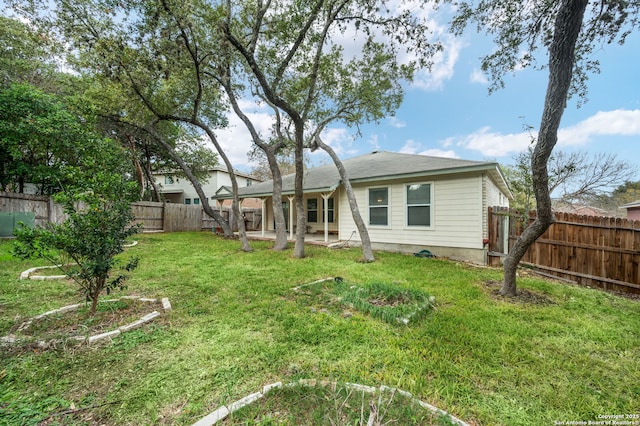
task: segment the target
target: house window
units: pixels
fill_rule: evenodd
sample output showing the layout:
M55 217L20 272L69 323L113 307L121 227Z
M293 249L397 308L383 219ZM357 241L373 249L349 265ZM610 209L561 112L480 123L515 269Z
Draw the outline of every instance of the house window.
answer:
M174 184L174 181L173 176L165 176L165 184Z
M330 197L327 201L328 218L327 222L332 223L334 222L334 199ZM324 208L323 211L323 223L325 218Z
M253 180L249 178L246 181L246 186L252 186Z
M184 202L186 205L190 205L191 204L191 200L190 198L186 198Z
M406 186L407 190L407 226L420 226L427 227L431 226L431 184L412 184Z
M388 188L371 188L369 191L369 225L377 225L388 226L388 207L389 203Z
M193 198L193 204L195 205L199 205L200 203L200 199L196 197L197 198Z
M317 223L318 221L318 202L317 198L309 198L311 199L307 199L307 222L312 223Z

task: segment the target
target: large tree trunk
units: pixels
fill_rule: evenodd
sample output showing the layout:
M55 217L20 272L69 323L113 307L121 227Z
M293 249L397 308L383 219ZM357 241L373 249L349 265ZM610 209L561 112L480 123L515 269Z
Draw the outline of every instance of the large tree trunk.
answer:
M235 175L234 169L229 159L219 144L215 135L210 128L203 123L197 120L193 120L192 124L193 124L201 128L207 135L215 147L218 153L223 160L230 177L232 187L233 197L232 208L233 214L238 220L238 232L243 251L248 252L252 251L252 250L247 237L245 223L239 207L239 200L237 179Z
M294 249L294 257L299 258L305 258L305 253L304 247L306 228L306 221L303 194L304 172L303 150L304 142L304 125L300 120L295 123L295 196L294 198L297 217L296 224L296 237Z
M225 237L229 238L233 236L233 232L229 224L216 210L211 208L209 204L208 199L201 186L197 178L193 174L188 166L176 152L170 144L166 142L162 136L157 132L153 126L147 126L146 129L161 145L167 152L174 161L176 161L192 184L202 203L203 208L206 214L213 218L216 222L223 230Z
M227 69L226 74L220 80L224 87L233 109L236 114L245 124L250 133L255 144L264 152L267 157L272 176L273 184L273 208L275 224L276 238L273 249L279 251L286 249L287 245L287 241L286 224L281 202L282 194L282 179L276 156L276 151L285 145L283 143L269 144L263 142L250 119L241 109L234 94L230 79L231 70ZM261 219L266 221L266 218Z
M125 136L128 142L129 146L128 148L131 154L132 160L140 190L139 198L142 199L144 195L145 191L145 176L142 167L138 158L134 142L132 136L127 133L126 132Z
M554 221L550 197L547 166L549 158L556 143L558 130L563 113L566 106L566 101L572 78L576 43L581 27L584 14L588 0L563 0L555 20L553 40L549 48L549 79L538 138L531 161L534 191L537 204L537 218L520 236L506 258L504 264L504 282L500 294L507 296L516 296L516 273L518 264L532 243L543 234Z
M272 206L275 223L276 238L273 249L279 251L286 249L288 241L287 237L286 222L282 205L282 176L274 152L269 152L265 150L269 163L270 169L272 174L273 186ZM267 218L263 218L264 221Z
M338 170L347 195L352 216L358 230L361 239L363 258L364 262L371 262L375 261L368 230L360 213L355 195L345 168L342 162L332 148L321 141L320 137L315 137L315 144L329 154Z
M161 200L159 188L157 186L151 172L149 163L148 162L144 169L146 180L152 188L153 195L152 196L152 200L155 200L156 202L160 202Z

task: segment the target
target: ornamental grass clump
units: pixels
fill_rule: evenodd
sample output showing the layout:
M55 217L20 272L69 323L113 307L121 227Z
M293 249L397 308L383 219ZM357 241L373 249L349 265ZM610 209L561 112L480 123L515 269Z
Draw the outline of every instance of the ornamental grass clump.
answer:
M367 313L373 317L380 319L392 324L402 324L406 325L417 320L434 307L435 298L421 291L409 289L382 283L373 283L365 286L349 286L344 293L342 301L346 304L352 306L359 311Z

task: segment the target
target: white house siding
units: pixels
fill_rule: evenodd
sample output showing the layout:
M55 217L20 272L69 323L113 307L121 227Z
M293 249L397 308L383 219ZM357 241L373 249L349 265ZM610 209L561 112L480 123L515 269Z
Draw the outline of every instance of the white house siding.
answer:
M488 175L484 174L483 179L483 238L488 237L488 208L494 206L509 207L509 200L507 196L503 194L494 182Z
M399 251L413 251L415 247L448 248L444 252L449 256L453 249L482 250L483 228L483 206L482 176L477 173L426 178L410 179L354 185L358 204L364 220L368 223L369 210L368 205L368 188L388 187L390 203L389 210L389 227L367 226L372 243L387 245L396 245ZM432 183L432 206L433 210L432 225L429 229L406 226L406 211L405 186L412 183ZM349 212L346 197L340 193L340 239L347 240L356 229ZM483 261L480 253L474 253L471 260ZM359 240L357 231L353 238Z

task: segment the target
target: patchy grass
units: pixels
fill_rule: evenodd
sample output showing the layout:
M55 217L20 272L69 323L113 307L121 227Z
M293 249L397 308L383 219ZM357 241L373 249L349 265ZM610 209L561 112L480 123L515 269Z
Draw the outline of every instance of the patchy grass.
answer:
M247 425L346 425L386 425L409 426L419 425L428 426L448 426L453 424L449 416L434 413L421 406L418 401L410 396L391 388L370 392L343 384L333 382L331 383L317 383L311 386L295 383L271 390L262 398L232 413L219 424L224 426Z
M164 321L124 334L110 343L64 350L0 353L0 423L15 424L190 424L221 405L226 405L273 382L323 378L372 386L386 385L399 388L468 422L485 425L540 425L563 421L596 421L600 415L640 413L640 304L614 295L532 277L520 279L520 288L535 296L515 302L495 297L487 283L500 280L502 271L447 261L379 252L375 263L360 263L361 251L307 247L307 259L293 259L291 251L272 252L268 242L253 242L254 253L241 253L238 241L228 241L208 233L138 235L139 244L125 251L141 257L125 292L115 291L109 298L132 294L155 298L169 297L174 308ZM435 296L435 308L413 325L399 327L357 310L347 318L333 294L319 291L316 299L298 294L292 288L324 277L344 277L344 282L364 286L378 283ZM22 261L9 256L11 241L1 241L0 246L0 335L6 335L16 324L40 313L83 301L72 281L18 281L20 271L47 263Z
M358 285L346 282L342 277L336 277L316 281L294 288L298 292L304 294L307 298L304 303L311 305L314 312L328 312L330 308L335 310L336 306L357 310L395 325L406 325L414 323L424 316L434 305L435 298L422 291L404 288L397 285L378 283L369 283L362 285ZM351 311L343 311L344 316L352 316Z
M121 326L129 324L137 320L156 309L162 310L161 302L152 303L128 299L109 299L100 301L94 315L90 315L90 309L89 302L82 304L76 308L60 312L53 312L36 316L21 323L17 323L8 331L11 335L19 340L13 344L13 352L30 349L38 346L37 342L41 342L47 345L63 345L63 347L80 343L76 338L87 338L94 335L114 330Z

